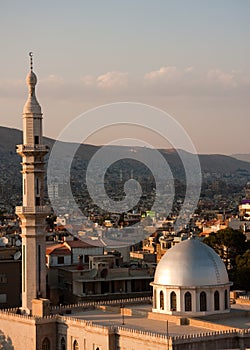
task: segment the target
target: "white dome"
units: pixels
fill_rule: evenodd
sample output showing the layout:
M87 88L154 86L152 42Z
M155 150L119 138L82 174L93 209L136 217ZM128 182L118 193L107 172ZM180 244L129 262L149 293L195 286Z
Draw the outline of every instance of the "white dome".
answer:
M166 252L158 264L156 270L154 278L154 284L158 285L171 286L209 286L225 284L229 283L227 271L223 262L213 249L198 240L198 239L191 238L177 244Z

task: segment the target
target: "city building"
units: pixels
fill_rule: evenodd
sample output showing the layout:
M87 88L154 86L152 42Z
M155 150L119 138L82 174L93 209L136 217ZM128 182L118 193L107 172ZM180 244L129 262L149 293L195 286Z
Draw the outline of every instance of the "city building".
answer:
M119 252L115 251L111 253L103 253L103 247L91 245L81 241L69 241L64 243L48 245L46 250L47 272L47 289L50 302L54 305L65 303L69 304L91 299L96 300L120 297L122 292L134 297L140 295L149 295L151 291L150 283L153 279L154 269L147 266L139 266L131 263L130 265L123 262L123 258Z
M0 247L0 308L10 308L20 306L21 300L21 280L20 282L21 276L21 253L19 247Z

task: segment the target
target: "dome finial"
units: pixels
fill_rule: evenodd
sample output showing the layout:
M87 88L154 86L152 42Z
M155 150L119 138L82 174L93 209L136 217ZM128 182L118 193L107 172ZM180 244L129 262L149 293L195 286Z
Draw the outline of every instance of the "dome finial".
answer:
M33 52L29 52L30 60L30 69L32 72L33 68Z

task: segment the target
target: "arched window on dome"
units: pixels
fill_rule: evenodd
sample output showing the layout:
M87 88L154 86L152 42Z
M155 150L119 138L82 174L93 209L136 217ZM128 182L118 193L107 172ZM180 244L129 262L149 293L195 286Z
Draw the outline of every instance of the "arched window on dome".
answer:
M220 300L219 293L220 292L216 291L214 293L214 310L220 310Z
M160 309L163 310L164 310L164 295L163 291L160 291Z
M173 290L170 295L170 310L172 311L176 311L177 307L176 300L176 294Z
M42 345L42 350L50 350L51 349L50 344L50 342L48 338L47 337L43 340Z
M185 311L192 311L192 297L190 292L186 292L185 295Z
M76 339L73 343L73 350L79 350L79 346L77 341Z
M206 294L203 290L200 294L200 311L207 311L207 301Z
M224 308L227 309L228 309L228 292L226 289L224 292Z
M64 337L61 338L60 350L66 350L66 342Z

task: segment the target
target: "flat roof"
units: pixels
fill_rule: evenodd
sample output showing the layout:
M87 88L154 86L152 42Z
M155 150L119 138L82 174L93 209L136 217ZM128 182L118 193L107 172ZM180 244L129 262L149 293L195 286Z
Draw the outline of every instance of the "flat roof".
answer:
M124 314L124 323L123 327L130 329L131 328L144 331L149 331L166 335L168 327L168 336L175 336L187 334L196 334L213 331L217 331L221 329L225 330L225 326L229 328L237 328L246 329L250 328L250 318L246 316L246 311L250 311L250 305L232 305L232 311L228 314L216 315L217 319L210 318L210 316L197 319L204 321L203 326L191 325L177 325L173 316L173 321L171 321L171 316L167 315L168 319L168 326L167 324L167 320L155 319L149 319L146 313L151 312L152 306L148 304L126 305L125 303L125 308L133 311L134 315L130 316ZM106 326L122 326L122 314L119 305L112 307L107 307L107 311L97 308L99 309L80 311L72 311L71 317L83 320L91 321L95 324Z

